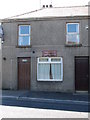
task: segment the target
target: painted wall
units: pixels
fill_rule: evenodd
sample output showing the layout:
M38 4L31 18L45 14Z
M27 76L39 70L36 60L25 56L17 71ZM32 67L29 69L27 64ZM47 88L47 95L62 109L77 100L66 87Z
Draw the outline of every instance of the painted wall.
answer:
M77 56L87 56L88 54L88 32L85 28L85 27L88 23L88 21L85 17L85 19L82 18L82 19L78 17L77 19L72 18L56 19L55 18L51 19L36 20L32 20L25 22L17 22L7 23L3 23L4 35L4 42L2 52L3 57L7 57L5 58L7 59L2 61L3 81L3 89L17 89L18 81L17 77L18 75L17 68L18 70L17 59L19 57L31 57L31 75L30 90L37 91L51 91L70 92L74 92L75 90L75 77L74 73L75 73L74 61L74 57ZM42 51L45 50L57 50L57 56L59 56L63 57L63 62L64 70L63 68L64 77L62 82L38 82L37 79L37 57L42 56ZM68 22L79 22L80 24L80 41L82 45L81 47L68 47L65 45L66 39L66 23ZM19 48L17 47L18 35L18 25L21 24L30 24L32 28L31 35L31 48ZM35 51L35 53L32 52Z

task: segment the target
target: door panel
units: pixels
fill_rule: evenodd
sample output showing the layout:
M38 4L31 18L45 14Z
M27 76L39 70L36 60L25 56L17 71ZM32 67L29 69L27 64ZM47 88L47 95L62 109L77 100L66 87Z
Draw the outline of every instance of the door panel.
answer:
M21 90L29 90L30 88L30 71L31 73L30 69L31 67L30 62L31 64L30 58L18 58L18 89Z
M88 91L89 81L89 59L86 55L85 57L75 57L75 87L76 91Z

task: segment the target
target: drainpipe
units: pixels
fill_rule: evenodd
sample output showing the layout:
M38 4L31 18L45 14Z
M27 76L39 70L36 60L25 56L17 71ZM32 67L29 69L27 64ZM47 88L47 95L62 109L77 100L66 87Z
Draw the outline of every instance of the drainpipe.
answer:
M0 36L0 96L2 96L2 38ZM0 104L2 104L2 100L1 98ZM1 22L0 24L1 26Z
M2 37L0 35L0 91L2 88ZM1 26L1 22L0 24Z
M13 88L13 82L12 84L13 80L12 75L13 71L13 67L12 69L13 63L13 59L11 59L10 63L11 61L11 71L10 76L11 76L10 80L11 78L10 83L10 90L14 89Z

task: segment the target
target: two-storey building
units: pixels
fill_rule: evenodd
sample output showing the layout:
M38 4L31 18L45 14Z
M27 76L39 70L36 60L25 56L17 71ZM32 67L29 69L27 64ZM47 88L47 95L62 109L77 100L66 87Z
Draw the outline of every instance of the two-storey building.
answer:
M47 8L43 8L39 10L27 13L18 16L10 17L12 18L2 20L2 25L4 32L4 37L2 47L2 78L3 82L2 83L3 89L15 89L22 90L41 91L64 92L65 92L88 91L89 75L89 66L88 47L89 49L88 40L88 21L89 17L88 12L88 6L72 6L74 7Z

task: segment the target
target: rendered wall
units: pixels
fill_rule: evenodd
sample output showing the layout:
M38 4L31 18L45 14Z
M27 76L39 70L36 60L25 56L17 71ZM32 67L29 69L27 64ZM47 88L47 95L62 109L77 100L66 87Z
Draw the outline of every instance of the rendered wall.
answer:
M88 32L85 28L85 27L88 23L88 20L85 18L84 20L82 16L82 20L81 18L71 18L57 19L53 18L53 20L49 19L51 20L31 20L27 22L17 22L7 23L3 23L4 34L4 42L2 50L3 57L6 57L6 60L3 60L2 67L3 75L3 89L17 89L18 81L18 69L17 58L20 57L31 57L31 73L30 90L37 91L49 91L68 92L74 92L75 90L75 74L74 57L77 56L88 56ZM43 56L42 55L42 51L44 50L57 50L57 56L59 56L63 57L63 67L64 67L63 71L64 77L62 82L38 82L37 79L37 57ZM68 47L65 45L66 39L66 23L69 22L79 22L80 24L80 41L82 45L83 46L77 47ZM17 46L18 36L18 25L21 24L30 24L32 28L31 35L31 48L20 48ZM35 53L32 52L35 51Z

